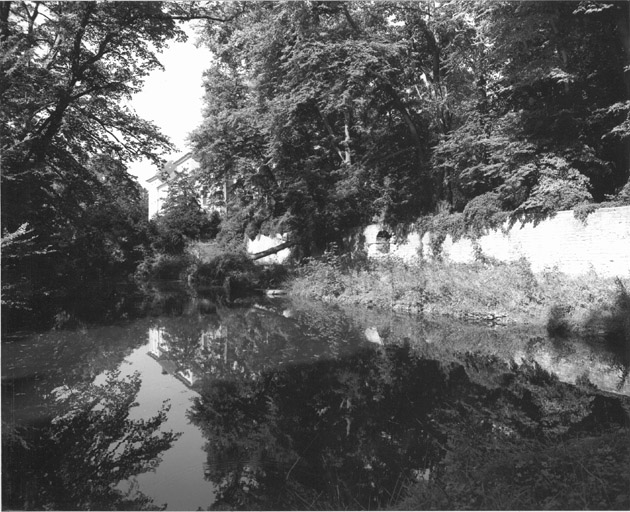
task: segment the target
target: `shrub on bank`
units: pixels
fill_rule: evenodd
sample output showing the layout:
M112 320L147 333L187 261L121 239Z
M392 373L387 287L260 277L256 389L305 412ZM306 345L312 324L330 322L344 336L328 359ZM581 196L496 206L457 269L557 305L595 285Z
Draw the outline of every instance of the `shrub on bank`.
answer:
M244 250L241 244L224 244L213 241L190 243L183 254L176 255L159 253L147 257L139 266L135 275L137 281L142 282L153 280L175 280L186 281L191 285L224 286L229 295L245 295L257 290L282 287L290 274L290 270L284 265L257 265Z
M522 263L489 267L480 263L466 264L454 264L435 261L409 264L394 258L385 258L360 268L347 268L320 261L310 263L300 270L299 276L292 282L291 293L298 296L327 300L336 300L340 302L384 309L397 309L418 312L463 316L467 313L482 315L514 313L534 295L531 271Z
M194 262L190 269L190 279L193 283L218 286L224 286L229 277L229 286L235 291L243 292L247 290L274 288L280 288L289 275L289 270L285 266L276 264L272 265L257 265L248 254L237 244L226 245L214 242L209 243L199 243L191 245L188 250Z
M584 323L585 327L584 329L585 333L603 339L611 348L624 357L624 360L630 361L630 295L624 283L620 278L615 279L615 290L611 294L610 300L600 305L589 313L588 317Z
M550 308L549 317L547 321L546 327L548 335L552 337L556 337L565 338L571 333L571 327L568 318L568 314L570 311L569 307L557 304L555 304Z
M611 317L610 327L609 331L611 338L616 339L628 349L630 349L630 294L621 279L616 280L618 289L615 301L613 305Z
M258 269L255 264L247 254L243 252L238 252L234 253L228 253L218 254L212 257L208 260L198 262L195 267L191 275L193 282L211 285L222 285L226 278L230 277L239 282L251 282L253 285L257 280Z
M174 255L170 254L157 254L145 259L139 266L136 272L136 278L142 281L147 279L170 280L177 280L185 277L187 270L191 263L191 258L185 254Z
M280 264L272 264L268 265L260 266L260 272L259 283L261 288L272 289L282 288L291 275L291 270L286 265Z

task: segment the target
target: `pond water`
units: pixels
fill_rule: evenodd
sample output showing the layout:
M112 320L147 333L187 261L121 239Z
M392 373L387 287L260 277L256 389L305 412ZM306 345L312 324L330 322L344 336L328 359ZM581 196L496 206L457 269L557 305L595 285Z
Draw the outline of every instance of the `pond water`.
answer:
M381 314L284 299L259 299L228 308L209 296L189 296L181 290L161 290L158 304L148 316L111 325L6 336L2 345L3 508L134 510L166 506L167 511L215 508L260 509L382 508L395 505L410 482L426 479L444 453L448 430L444 411L465 400L491 409L498 391L510 397L512 410L501 428L525 433L531 422L534 399L509 390L515 385L504 376L518 373L510 360L554 373L564 382L587 381L591 393L630 395L627 360L600 345L579 340L550 341L541 330L530 326L511 328L464 324L453 321ZM563 401L581 403L581 392L563 391ZM545 428L565 428L564 420L545 418ZM578 415L580 421L590 414L581 404Z

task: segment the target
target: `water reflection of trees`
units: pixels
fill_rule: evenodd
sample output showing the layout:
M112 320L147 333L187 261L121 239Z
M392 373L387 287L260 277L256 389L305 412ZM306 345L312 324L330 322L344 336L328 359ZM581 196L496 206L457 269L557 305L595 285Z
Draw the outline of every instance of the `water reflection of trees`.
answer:
M439 402L459 384L457 373L441 366L439 362L414 358L408 347L389 347L379 350L367 348L341 359L289 366L263 373L259 378L240 381L209 378L204 380L190 416L207 437L208 463L207 477L217 486L217 504L246 509L363 508L382 508L395 502L406 483L424 473L439 456L440 436L431 424L431 413Z
M583 437L586 432L623 425L628 420L620 399L561 383L534 363L511 367L494 358L469 354L461 364L446 364L423 358L407 346L369 347L341 358L269 369L250 379L205 377L197 384L199 393L189 417L203 431L207 441L207 477L217 486L215 508L260 509L362 509L394 507L406 489L427 477L439 478L454 440L463 435L463 427L495 441L497 450L505 441L511 446L520 439L545 439L552 444Z
M151 418L139 420L128 419L130 410L134 405L141 383L138 373L127 379L120 379L118 373L110 373L103 385L84 385L60 390L53 407L55 414L52 422L16 431L3 437L2 476L3 507L14 507L19 509L94 510L136 510L157 508L150 499L140 493L126 494L115 488L118 483L138 474L156 469L161 453L170 448L179 435L171 432L160 432L160 427L165 420L168 408L166 404Z
M215 313L156 319L154 328L160 331L163 355L179 371L196 375L192 386L200 393L189 417L206 435L208 459L206 477L216 485L217 508L260 509L384 508L396 505L406 489L430 475L439 482L453 456L444 456L463 435L462 446L479 434L490 443L518 443L519 439L546 439L552 445L600 426L622 425L626 418L617 400L596 395L596 391L561 383L534 362L511 366L500 357L453 349L446 358L444 347L418 341L425 333L414 337L414 351L406 344L412 336L398 336L393 323L388 329L375 329L380 347L366 341L368 329L338 310L325 307L303 307L271 301L240 309L218 308ZM566 351L556 347L555 352L564 357ZM464 426L476 435L462 434Z
M296 364L318 359L339 357L370 341L384 344L410 341L429 358L459 360L462 353L472 351L489 355L498 355L504 360L534 359L549 371L558 371L562 378L572 382L587 373L592 382L602 389L627 393L628 351L617 354L601 343L587 344L588 340L564 340L562 346L547 337L544 330L532 330L531 325L497 329L450 320L426 319L378 314L372 311L334 308L327 305L297 301L260 301L256 304L234 309L217 306L219 299L199 293L180 306L181 315L157 318L155 328L160 330L169 347L169 358L178 368L177 374L186 375L193 378L181 378L191 385L202 374L254 374L278 364ZM586 364L587 359L595 364Z
M116 369L126 357L145 342L147 322L136 322L126 325L104 326L87 329L54 331L26 336L9 341L3 339L2 352L2 414L4 419L20 423L32 419L33 415L43 414L48 395L54 389L63 385L75 386L92 381L97 375Z
M356 332L343 314L329 315L316 324L311 318L283 316L283 306L267 303L239 309L219 308L215 313L156 319L150 330L152 356L163 363L167 360L174 364L177 374L192 376L188 381L190 386L199 376L211 374L216 378L253 378L268 369L284 365L292 365L324 359L334 358L353 352L365 343L360 333Z
M409 316L345 306L341 314L346 315L357 330L364 331L367 338L373 335L383 343L400 343L410 339L416 348L422 351L426 357L459 361L462 355L471 352L499 357L502 361L521 360L534 360L548 371L557 373L566 383L587 378L600 389L629 394L628 374L630 367L630 341L619 335L615 338L608 335L561 338L548 337L544 324L539 326L526 324L497 327L466 322L451 318ZM340 312L322 304L312 307L309 301L292 300L291 305L294 317L304 319L311 317L317 322L325 322L328 314L340 314Z

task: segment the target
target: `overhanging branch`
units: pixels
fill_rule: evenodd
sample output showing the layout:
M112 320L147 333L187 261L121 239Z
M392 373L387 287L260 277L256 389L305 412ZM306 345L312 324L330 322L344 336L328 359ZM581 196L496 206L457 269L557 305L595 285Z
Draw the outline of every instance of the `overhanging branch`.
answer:
M276 253L287 248L297 245L296 242L288 241L279 245L263 251L256 253L252 255L252 260L257 260L262 258Z

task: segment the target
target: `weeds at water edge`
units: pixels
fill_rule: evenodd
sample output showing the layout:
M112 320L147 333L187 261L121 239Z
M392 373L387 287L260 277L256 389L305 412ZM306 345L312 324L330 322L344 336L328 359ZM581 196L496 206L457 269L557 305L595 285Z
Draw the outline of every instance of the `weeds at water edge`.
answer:
M617 311L628 311L624 301L611 297L612 279L602 279L593 273L577 278L554 272L534 274L526 261L486 264L479 263L463 264L440 262L420 262L412 265L390 257L358 267L340 265L330 256L326 261L319 260L310 262L302 268L291 284L292 295L386 310L399 308L408 311L463 317L506 317L513 323L531 323L548 326L557 334L573 331L587 319L592 311L614 304Z

